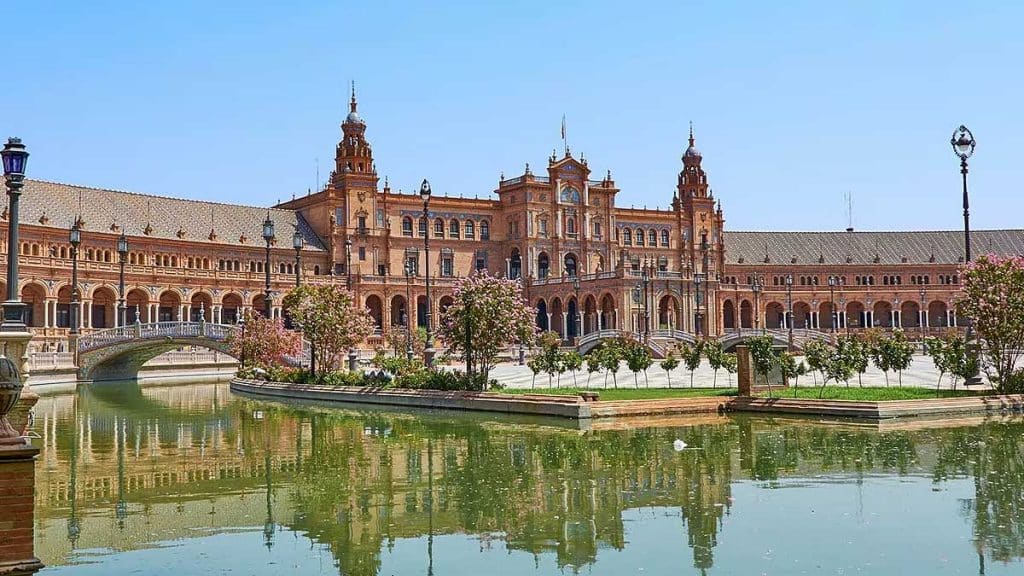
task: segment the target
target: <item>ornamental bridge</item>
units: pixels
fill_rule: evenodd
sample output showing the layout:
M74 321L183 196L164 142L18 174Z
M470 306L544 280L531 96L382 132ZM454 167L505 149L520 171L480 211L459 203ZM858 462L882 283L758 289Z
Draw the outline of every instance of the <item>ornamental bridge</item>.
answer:
M197 322L172 322L141 323L98 331L78 338L76 342L78 374L79 380L135 380L142 365L163 353L189 346L199 346L232 355L229 343L230 334L242 328L236 325L213 324L201 320ZM291 366L308 364L308 344L304 342L303 354L299 357L286 359Z

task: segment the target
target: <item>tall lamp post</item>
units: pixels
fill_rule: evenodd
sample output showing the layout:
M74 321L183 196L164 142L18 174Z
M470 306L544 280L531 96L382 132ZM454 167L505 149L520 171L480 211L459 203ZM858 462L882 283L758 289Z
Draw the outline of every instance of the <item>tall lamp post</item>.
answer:
M792 274L787 274L785 280L787 291L787 300L786 323L788 331L788 351L792 352L793 348L793 321L792 298L792 292L793 278Z
M926 317L927 313L926 300L926 289L922 286L920 289L920 297L919 326L923 334L927 334L928 323Z
M409 314L408 310L411 305L411 279L414 273L412 261L407 254L404 270L406 281L407 292L406 309L404 321L406 336L406 352L407 360L411 362L414 355L414 350L412 342L412 334L409 319Z
M953 134L951 142L954 152L960 160L962 179L965 257L965 263L969 264L972 260L969 218L969 202L967 181L968 177L968 160L972 155L976 146L976 142L970 130L962 124ZM977 351L973 346L973 319L967 318L967 326L965 336L965 345L970 354L977 357ZM965 380L965 385L976 385L981 383L981 379L976 372L969 378Z
M69 241L71 245L72 269L72 287L70 303L70 335L77 335L79 331L80 315L81 311L80 298L80 289L78 279L78 263L79 247L81 243L81 231L80 218L77 217L69 232Z
M295 282L297 288L301 285L301 251L304 246L304 239L298 227L297 226L293 236L293 247L295 251Z
M117 241L117 249L119 256L119 287L118 318L117 325L122 327L126 325L126 305L125 282L125 268L128 252L128 240L123 230Z
M572 282L575 294L576 312L574 320L576 325L574 330L575 334L572 336L581 337L582 335L582 315L580 297L580 289L581 287L578 273L573 276ZM577 341L577 349L578 347L578 339Z
M835 333L837 329L838 314L835 308L834 295L834 291L837 280L836 276L830 275L828 278L828 283L830 295L830 310L831 320L830 324L831 332Z
M9 138L0 154L2 161L7 192L9 199L7 267L7 292L6 299L2 306L3 318L0 331L7 332L25 332L27 328L25 322L25 305L21 302L18 287L19 207L20 194L24 184L25 168L29 154L19 138Z
M649 341L649 328L650 324L649 319L649 310L648 293L650 281L650 271L648 263L645 263L641 270L641 280L643 293L642 310L643 320L644 324L643 329L643 335L645 343Z
M265 273L264 314L265 318L270 319L272 311L271 292L271 264L270 260L271 252L271 245L275 237L274 230L274 222L271 220L269 210L267 216L263 224L263 230L262 234L266 244L265 255Z
M755 316L754 325L755 330L760 327L763 335L763 327L761 324L759 299L761 291L763 287L762 281L759 276L755 275L753 281L751 288L754 295L755 304L754 309Z
M426 305L425 320L426 318L426 333L424 355L424 362L427 367L433 367L433 360L435 352L433 339L432 326L432 313L430 279L429 242L429 226L426 226L424 236L424 257L425 279ZM431 188L429 183L425 178L421 184L420 195L423 202L423 218L425 223L429 223L429 202L431 194Z
M701 286L704 280L704 273L698 273L694 275L694 279L696 307L696 334L698 338L702 337L704 332L703 327L702 301L701 292Z
M352 242L351 238L346 238L345 242L346 254L346 289L350 291L352 290L352 274L351 267L352 269L351 258Z
M640 311L641 295L641 284L638 282L634 287L632 291L632 301L638 311ZM637 331L638 335L641 333L639 324L640 316L638 312L637 325Z
M738 278L735 278L733 283L734 289L734 327L736 332L740 334L742 321L742 313L739 298L739 287Z

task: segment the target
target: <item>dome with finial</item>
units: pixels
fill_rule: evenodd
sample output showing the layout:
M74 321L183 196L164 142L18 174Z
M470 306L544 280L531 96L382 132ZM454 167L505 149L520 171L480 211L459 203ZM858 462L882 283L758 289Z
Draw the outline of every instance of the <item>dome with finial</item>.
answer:
M352 84L350 103L350 111L346 118L345 123L348 124L356 124L365 125L365 122L360 117L357 111L357 103L355 93L354 80Z
M695 141L693 131L693 126L691 121L690 125L689 140L689 145L684 154L684 158L701 158L702 156L699 150L695 146Z

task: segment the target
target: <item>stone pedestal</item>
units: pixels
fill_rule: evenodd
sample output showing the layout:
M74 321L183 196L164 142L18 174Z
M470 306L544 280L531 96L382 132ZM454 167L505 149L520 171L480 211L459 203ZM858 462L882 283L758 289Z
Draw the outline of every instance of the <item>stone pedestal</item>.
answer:
M738 395L747 397L752 396L754 373L750 351L748 347L744 345L737 345L735 351L737 358L737 373Z
M8 415L8 420L13 428L20 435L25 435L29 424L31 410L40 398L27 384L29 375L28 366L29 357L28 352L28 345L32 337L31 332L25 332L0 332L0 352L15 363L20 372L22 387L18 402Z
M0 576L22 576L34 574L44 567L34 553L34 472L35 460L39 452L38 448L27 446L19 448L10 448L0 449Z

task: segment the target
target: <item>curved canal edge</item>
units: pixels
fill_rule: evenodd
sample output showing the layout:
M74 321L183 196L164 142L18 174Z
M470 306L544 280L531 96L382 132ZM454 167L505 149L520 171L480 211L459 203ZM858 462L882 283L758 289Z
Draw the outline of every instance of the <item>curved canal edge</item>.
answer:
M716 396L649 400L589 401L577 396L501 394L502 393L341 387L234 379L230 386L232 391L251 395L280 399L293 399L344 404L363 404L400 407L490 412L583 419L732 412L770 413L875 420L952 415L999 415L1024 412L1024 395L984 396L900 401L858 401Z

